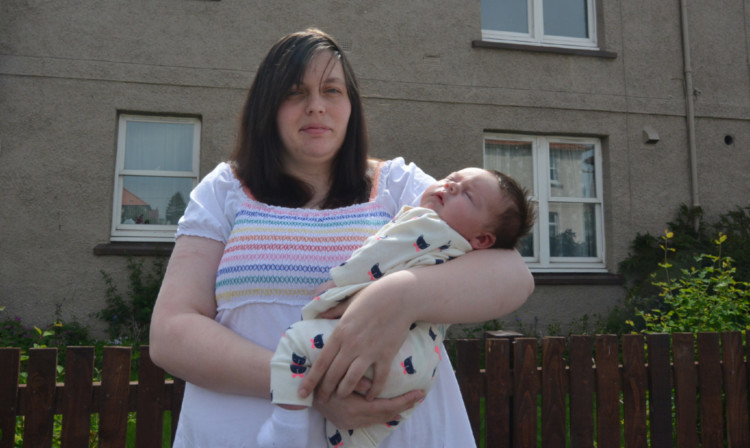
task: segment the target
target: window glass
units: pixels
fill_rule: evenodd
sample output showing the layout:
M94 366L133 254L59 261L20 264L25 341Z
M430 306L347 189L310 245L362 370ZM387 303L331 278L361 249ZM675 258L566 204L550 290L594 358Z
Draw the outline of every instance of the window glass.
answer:
M528 188L533 195L533 171L532 143L528 141L496 140L486 140L485 147L485 167L488 169L494 169L510 175L520 183Z
M595 180L594 149L592 144L557 143L551 142L550 147L550 181L551 197L593 197L597 196Z
M481 4L482 22L482 28L485 29L523 33L529 33L528 22L528 5L527 0L482 0Z
M125 162L124 168L135 170L186 171L192 171L192 152L194 128L193 124L130 121L127 126L126 135Z
M589 38L588 27L587 0L543 0L544 31L545 35L585 38Z
M596 235L594 220L595 212L593 204L549 203L549 225L550 257L593 257L597 256Z
M151 177L139 176L123 176L121 224L160 225L176 225L183 214L189 199L189 194L193 187L193 180L188 178Z

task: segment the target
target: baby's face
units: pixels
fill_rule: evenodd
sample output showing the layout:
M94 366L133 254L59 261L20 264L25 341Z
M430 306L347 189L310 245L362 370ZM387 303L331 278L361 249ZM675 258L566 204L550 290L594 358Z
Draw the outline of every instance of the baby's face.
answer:
M422 197L420 205L433 210L450 226L475 246L472 239L484 232L491 232L493 222L502 211L503 200L498 180L494 175L485 170L477 168L466 168L456 172L428 187Z

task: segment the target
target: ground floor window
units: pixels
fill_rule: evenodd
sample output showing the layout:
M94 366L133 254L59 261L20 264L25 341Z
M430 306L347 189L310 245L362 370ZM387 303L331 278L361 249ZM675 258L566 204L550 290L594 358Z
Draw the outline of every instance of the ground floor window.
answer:
M190 191L197 183L199 174L200 120L196 118L132 115L124 114L119 116L112 230L111 240L116 241L173 241L178 221L182 215L189 200Z
M597 138L571 138L563 136L532 136L513 134L486 134L484 140L484 163L486 168L499 170L512 176L528 189L537 210L537 220L532 233L523 240L519 249L532 270L565 272L604 271L604 242L601 143Z

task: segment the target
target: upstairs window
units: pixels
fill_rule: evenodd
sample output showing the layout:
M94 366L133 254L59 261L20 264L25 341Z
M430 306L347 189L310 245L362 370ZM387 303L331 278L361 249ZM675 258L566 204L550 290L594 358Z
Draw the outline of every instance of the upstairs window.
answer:
M595 23L595 0L481 0L482 39L488 41L520 43L535 45L593 49L597 47Z
M178 221L184 212L192 189L198 182L199 169L200 121L194 118L121 115L119 119L112 230L111 241L173 241Z
M533 271L578 272L605 272L604 245L601 145L598 139L514 135L506 134L487 134L484 139L485 167L503 172L513 177L523 186L528 189L537 212L537 220L532 233L522 240L519 250Z

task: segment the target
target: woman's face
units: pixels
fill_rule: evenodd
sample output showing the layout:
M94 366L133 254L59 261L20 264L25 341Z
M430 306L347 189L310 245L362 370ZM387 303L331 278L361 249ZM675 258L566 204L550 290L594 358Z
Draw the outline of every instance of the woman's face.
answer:
M300 84L293 86L281 103L277 115L277 125L284 152L283 156L286 169L295 171L296 167L305 168L322 164L330 164L343 143L351 113L351 104L348 95L342 65L332 51L319 51L310 61Z

